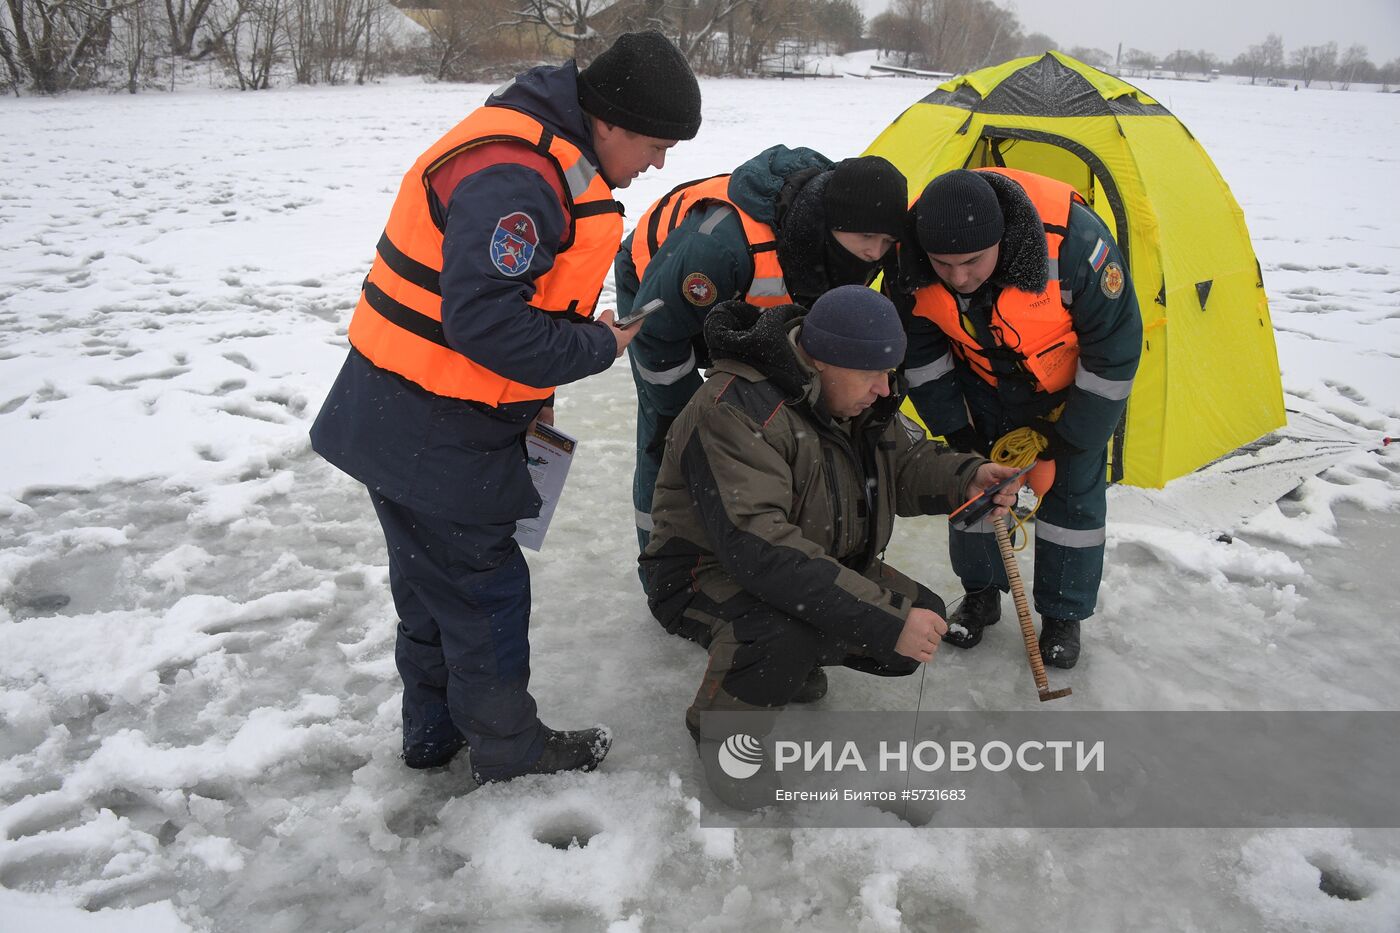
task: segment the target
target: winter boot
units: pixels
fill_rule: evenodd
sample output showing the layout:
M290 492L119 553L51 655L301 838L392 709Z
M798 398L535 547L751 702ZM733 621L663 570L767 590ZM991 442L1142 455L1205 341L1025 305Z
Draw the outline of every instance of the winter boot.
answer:
M942 640L960 648L969 649L980 643L985 628L996 623L1000 617L1000 590L993 585L979 590L967 591L959 606L948 619L948 631Z
M1041 656L1045 663L1063 669L1070 669L1074 667L1078 659L1080 651L1080 622L1076 620L1064 620L1047 617L1042 618L1042 628L1039 638Z
M545 746L540 758L532 765L516 773L493 776L486 776L473 769L473 778L480 784L508 781L527 774L549 774L568 771L591 772L601 763L610 749L612 737L607 727L597 726L589 729L573 731L557 731L546 728Z
M771 756L760 739L745 734L732 736L723 742L703 737L687 723L696 744L707 786L719 801L727 807L741 811L753 811L776 804L781 784L774 769Z
M467 745L467 740L458 733L453 736L442 741L430 742L421 742L410 746L406 745L401 757L408 768L420 770L447 766L460 750Z
M407 767L418 770L443 767L449 764L459 751L467 745L467 739L457 730L445 707L438 709L427 709L418 711L413 715L406 713L403 718L403 751L401 757Z
M828 690L828 683L827 676L821 666L815 666L807 675L805 680L796 693L791 699L790 703L804 704L811 703L821 699L825 696Z

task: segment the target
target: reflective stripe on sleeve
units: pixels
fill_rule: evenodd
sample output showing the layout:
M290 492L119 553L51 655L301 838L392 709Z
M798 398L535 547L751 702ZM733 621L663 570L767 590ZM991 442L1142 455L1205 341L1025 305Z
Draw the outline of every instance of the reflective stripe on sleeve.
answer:
M686 361L675 367L660 371L648 369L639 362L634 353L632 358L642 379L649 384L658 385L670 385L676 383L697 368L697 360L693 347Z
M787 294L784 279L780 277L774 278L755 278L748 290L748 294L757 297L779 297Z
M1113 401L1118 401L1128 398L1131 392L1133 380L1110 380L1091 372L1085 368L1082 361L1078 363L1075 379L1076 386L1088 392Z
M653 531L653 520L651 514L638 509L634 509L635 521L636 527L641 530L649 533Z
M933 381L953 371L954 367L954 361L951 352L947 352L935 361L915 368L906 370L906 376L910 388L918 387Z
M955 528L953 533L980 534L984 534L995 535L994 519L990 516L985 517L973 525L965 529Z
M588 188L592 181L597 176L597 170L586 159L580 158L563 173L568 184L571 196L575 199L580 198Z
M699 234L704 235L708 235L712 234L714 230L725 218L734 213L733 209L726 207L719 208L708 218L702 223L698 229Z

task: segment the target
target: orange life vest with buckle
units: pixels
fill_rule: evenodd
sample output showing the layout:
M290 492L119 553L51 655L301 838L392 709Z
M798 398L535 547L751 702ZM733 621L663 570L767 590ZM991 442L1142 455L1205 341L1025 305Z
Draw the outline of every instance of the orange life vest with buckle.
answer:
M745 296L745 302L758 307L769 307L793 303L784 284L783 272L778 260L775 234L770 226L758 221L736 205L728 196L729 174L683 183L653 204L640 219L633 236L632 257L639 282L652 258L670 233L681 223L689 212L702 204L720 202L732 207L741 222L749 253L754 263L754 275ZM730 296L718 296L721 301Z
M443 262L443 230L432 215L429 178L433 171L468 148L495 142L522 142L550 161L559 173L569 227L550 270L533 280L534 292L527 305L545 313L591 317L605 277L622 240L622 211L603 177L574 144L558 136L527 114L503 107L487 106L477 109L426 151L405 174L349 326L349 342L375 365L401 375L433 393L493 405L549 398L555 388L528 386L503 377L448 346L442 327L442 298L439 283ZM527 249L533 225L519 231L524 240L511 240L509 230L497 231L504 248Z
M991 313L991 328L999 348L1015 353L1016 362L1032 377L1036 390L1053 393L1068 387L1074 380L1078 358L1078 342L1068 310L1063 306L1058 269L1060 252L1066 233L1072 203L1085 203L1071 185L1029 172L1003 168L983 168L976 171L994 172L1014 180L1026 191L1042 219L1051 269L1045 291L1039 294L1007 287L998 295ZM977 375L992 385L998 383L989 354L963 324L956 297L944 285L936 283L917 290L914 313L934 322L950 339L954 354L968 363Z

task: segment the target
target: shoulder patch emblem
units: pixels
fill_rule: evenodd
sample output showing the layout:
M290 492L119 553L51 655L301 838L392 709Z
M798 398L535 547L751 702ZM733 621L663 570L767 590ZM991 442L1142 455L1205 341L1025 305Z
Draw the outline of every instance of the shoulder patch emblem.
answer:
M1089 263L1095 272L1100 271L1108 257L1109 253L1109 249L1105 241L1099 238L1094 248L1089 257Z
M1116 300L1122 292L1124 285L1124 276L1121 268L1117 262L1111 262L1105 267L1100 281L1101 289L1106 297Z
M902 412L898 412L897 416L900 426L904 428L911 440L916 443L923 440L927 439L927 435L923 427L911 418Z
M499 219L491 237L490 248L490 257L494 266L505 275L515 277L528 270L538 242L537 226L532 217L524 212L514 212Z
M683 295L689 303L698 307L706 307L714 303L717 293L717 289L711 279L702 273L697 272L689 274L683 281L682 288Z

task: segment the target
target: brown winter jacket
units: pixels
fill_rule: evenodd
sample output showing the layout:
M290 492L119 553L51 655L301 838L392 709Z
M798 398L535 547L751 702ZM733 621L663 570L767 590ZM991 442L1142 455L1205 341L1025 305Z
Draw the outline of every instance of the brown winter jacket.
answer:
M817 405L821 383L793 348L804 310L794 304L763 310L733 300L715 307L707 317L705 337L717 363L669 431L653 503L653 532L641 563L652 610L663 623L682 612L695 591L720 604L745 591L828 635L879 652L892 652L911 604L910 597L876 581L891 578L879 558L889 541L895 515L945 514L962 501L969 482L984 458L950 451L927 440L920 426L898 412L903 386L851 421L838 424Z

